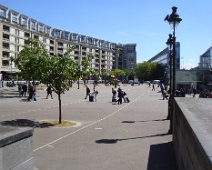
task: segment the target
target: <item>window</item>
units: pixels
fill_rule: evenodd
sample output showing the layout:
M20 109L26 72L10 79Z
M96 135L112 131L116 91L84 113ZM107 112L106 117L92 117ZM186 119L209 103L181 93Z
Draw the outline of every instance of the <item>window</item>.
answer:
M3 25L3 30L9 32L10 31L10 27L6 25Z
M36 30L35 22L31 22L30 25L31 23L31 30Z
M43 25L39 25L38 28L39 33L40 32L44 32L44 26Z
M62 37L63 39L67 39L68 41L69 36L69 32L62 32Z
M60 30L58 30L54 29L52 32L52 36L55 38L60 38Z
M27 39L28 38L30 37L30 33L25 32L24 35Z
M3 60L2 63L3 66L9 66L10 65L10 61L8 60Z
M27 19L22 18L21 21L21 26L26 28L27 26Z
M17 24L18 22L18 17L16 16L12 16L12 22Z
M3 39L5 40L9 40L9 35L7 34L3 34Z
M0 9L0 18L6 18L6 11L2 9Z

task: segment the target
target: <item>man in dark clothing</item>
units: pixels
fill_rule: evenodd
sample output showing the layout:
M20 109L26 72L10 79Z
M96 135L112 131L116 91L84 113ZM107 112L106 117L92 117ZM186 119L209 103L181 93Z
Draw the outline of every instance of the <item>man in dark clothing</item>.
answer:
M118 104L122 104L123 92L121 88L118 88L117 93L118 91Z
M88 86L86 84L86 94L85 98L86 100L89 95L90 97L90 90Z
M34 91L33 87L30 83L28 87L29 92L28 101L31 101Z
M49 94L51 97L51 99L53 99L52 92L52 87L53 86L49 85L46 90L47 92L47 94L46 99L48 99Z
M22 96L26 97L27 87L26 83L25 85L24 83L22 86Z

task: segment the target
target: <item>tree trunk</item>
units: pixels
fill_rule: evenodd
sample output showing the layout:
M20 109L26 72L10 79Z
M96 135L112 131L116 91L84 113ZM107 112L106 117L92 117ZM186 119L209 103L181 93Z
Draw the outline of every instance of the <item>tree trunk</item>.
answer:
M59 124L61 124L62 120L61 106L61 93L58 93L59 107Z

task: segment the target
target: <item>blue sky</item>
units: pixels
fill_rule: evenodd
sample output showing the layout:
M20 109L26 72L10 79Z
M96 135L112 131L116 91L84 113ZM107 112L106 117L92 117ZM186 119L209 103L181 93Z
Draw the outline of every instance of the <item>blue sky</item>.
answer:
M210 0L197 1L193 0L111 0L39 0L0 0L0 4L26 15L52 27L98 38L117 43L137 43L137 62L141 62L146 61L161 51L166 47L166 42L168 38L168 34L171 33L171 28L168 23L164 21L165 16L171 13L172 6L178 6L178 13L183 20L179 25L176 31L177 42L178 40L181 44L181 67L189 69L198 65L200 55L204 53L208 48L212 46L212 12L211 14L212 1Z

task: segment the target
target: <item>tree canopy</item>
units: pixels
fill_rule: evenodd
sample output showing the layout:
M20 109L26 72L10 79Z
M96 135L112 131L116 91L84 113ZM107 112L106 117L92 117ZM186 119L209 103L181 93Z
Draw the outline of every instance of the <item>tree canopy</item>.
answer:
M136 72L136 77L141 80L147 80L160 79L160 80L164 79L164 75L165 67L163 64L155 62L151 63L147 62L142 62L144 63L139 63L136 65L136 69L135 74Z

